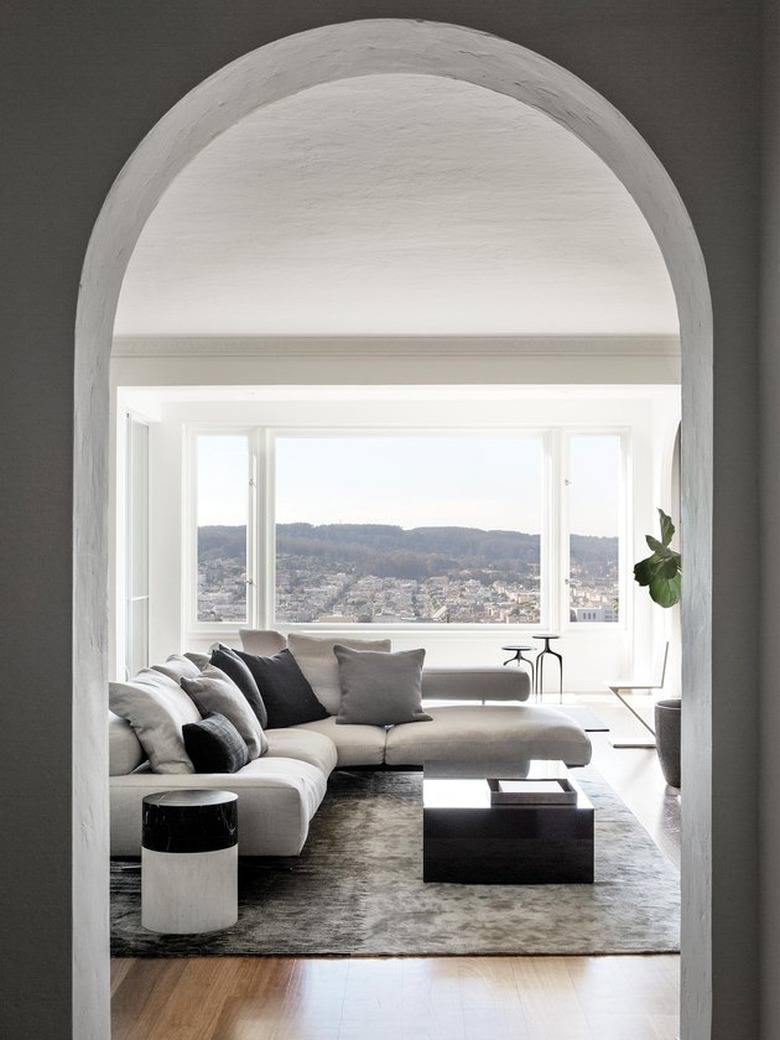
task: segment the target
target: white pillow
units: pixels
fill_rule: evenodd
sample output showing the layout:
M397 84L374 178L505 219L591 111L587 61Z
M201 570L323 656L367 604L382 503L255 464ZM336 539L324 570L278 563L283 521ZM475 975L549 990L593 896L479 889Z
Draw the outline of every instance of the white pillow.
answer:
M130 680L123 683L109 683L109 708L116 714L130 722L148 758L153 771L159 773L194 773L194 767L186 752L181 727L187 723L200 721L200 713L194 703L174 680L153 668L145 668Z
M391 643L390 639L378 639L374 640L315 637L292 632L288 636L288 647L319 701L331 715L337 715L341 707L341 690L338 661L333 651L334 644L338 644L354 650L381 651L391 651Z

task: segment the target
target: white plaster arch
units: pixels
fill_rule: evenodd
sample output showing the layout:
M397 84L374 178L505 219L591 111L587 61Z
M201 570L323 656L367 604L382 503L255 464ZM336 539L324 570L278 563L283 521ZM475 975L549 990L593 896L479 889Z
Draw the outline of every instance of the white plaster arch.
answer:
M709 569L712 504L712 313L705 265L692 224L674 184L644 139L606 99L561 67L515 43L471 29L448 24L395 19L375 19L324 26L273 42L236 60L193 89L160 120L136 149L115 181L93 229L83 269L75 336L73 827L74 841L74 960L74 1034L86 1039L104 1036L108 1013L107 870L107 753L94 753L105 746L107 655L108 370L114 316L125 269L140 232L163 192L184 166L215 137L255 109L311 87L340 79L379 74L425 74L470 82L535 107L572 132L602 158L633 196L657 239L669 271L678 306L683 366L683 420L686 427L682 523L688 562L685 593L684 682L691 710L686 710L686 730L698 732L699 746L710 748L711 595ZM710 839L711 753L697 755L696 774L686 776L686 830L683 841L683 1025L708 1020L711 1005L710 932L711 854Z

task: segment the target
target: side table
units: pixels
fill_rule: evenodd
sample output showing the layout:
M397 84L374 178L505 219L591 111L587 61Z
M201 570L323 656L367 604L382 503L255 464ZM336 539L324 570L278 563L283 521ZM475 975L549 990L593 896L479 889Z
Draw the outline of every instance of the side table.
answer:
M544 641L544 647L539 651L536 661L536 698L543 700L544 690L543 670L545 657L551 656L557 659L559 664L559 703L563 703L563 658L561 654L551 649L550 641L559 639L558 634L539 634L532 637Z
M237 795L232 792L206 789L198 790L183 789L151 794L143 798L142 839L142 925L151 931L178 934L215 931L232 926L237 920Z
M502 663L505 665L516 662L519 668L523 664L527 665L530 671L531 683L531 688L536 691L535 669L533 660L522 656L527 652L536 652L536 648L530 645L524 644L508 644L500 648L505 651L510 652L514 655Z

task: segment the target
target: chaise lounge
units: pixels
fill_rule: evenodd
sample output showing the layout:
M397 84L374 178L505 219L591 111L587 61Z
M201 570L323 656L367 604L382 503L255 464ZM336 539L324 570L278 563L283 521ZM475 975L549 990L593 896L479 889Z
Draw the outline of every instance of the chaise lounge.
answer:
M241 651L221 647L210 655L174 655L162 664L145 669L127 683L111 683L109 724L111 831L111 855L139 855L142 799L148 793L179 788L218 788L237 792L241 854L252 856L297 856L305 843L311 821L326 793L328 777L335 768L417 769L430 760L458 765L482 762L497 770L520 769L530 759L560 760L571 766L587 765L592 754L589 738L579 725L557 708L524 704L530 693L530 678L521 668L422 667L423 650L392 653L388 641L322 639L309 636L244 630ZM258 741L257 753L238 768L206 771L191 759L189 737L203 737L213 722L225 723L214 704L235 720L242 738ZM244 676L243 665L250 669L264 700L261 708L252 704L255 715L266 714L263 727L246 710L248 696L234 681ZM235 689L242 706L225 700Z

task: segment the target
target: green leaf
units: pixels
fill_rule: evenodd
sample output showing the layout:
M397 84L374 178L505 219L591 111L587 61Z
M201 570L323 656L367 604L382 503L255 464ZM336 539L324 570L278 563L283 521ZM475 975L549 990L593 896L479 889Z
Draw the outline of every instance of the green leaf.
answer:
M675 533L675 527L671 519L660 507L658 510L660 520L661 532L661 538L664 546L669 546Z
M652 599L658 604L663 607L670 607L679 602L681 595L681 575L679 572L676 576L670 579L659 577L652 581L649 586L649 592Z
M646 542L649 548L657 555L663 557L667 557L672 551L666 545L659 541L651 535L646 535Z
M637 583L641 586L648 586L655 576L655 557L649 557L636 563L634 567L634 577Z
M657 578L671 581L676 578L679 580L679 559L674 556L670 556L669 558L662 560L657 569Z

